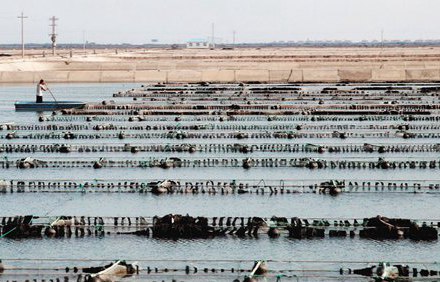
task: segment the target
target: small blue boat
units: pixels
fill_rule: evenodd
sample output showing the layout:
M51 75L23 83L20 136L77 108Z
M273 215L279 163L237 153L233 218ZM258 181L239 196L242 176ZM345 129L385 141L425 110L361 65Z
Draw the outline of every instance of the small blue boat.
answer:
M86 103L79 101L49 101L47 102L40 103L32 102L16 102L15 105L15 109L18 111L50 111L66 109L79 108L85 107Z

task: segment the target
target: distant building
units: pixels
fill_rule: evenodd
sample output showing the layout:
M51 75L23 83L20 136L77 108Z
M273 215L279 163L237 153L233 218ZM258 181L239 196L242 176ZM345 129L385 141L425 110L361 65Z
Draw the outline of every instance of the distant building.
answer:
M192 39L187 42L186 47L189 49L208 49L212 46L211 45L207 40L201 39Z

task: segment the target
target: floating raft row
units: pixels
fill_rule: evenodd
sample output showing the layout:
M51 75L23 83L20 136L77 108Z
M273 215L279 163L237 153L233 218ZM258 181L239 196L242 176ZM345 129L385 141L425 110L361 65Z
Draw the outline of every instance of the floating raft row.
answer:
M114 153L123 152L128 152L135 153L140 152L181 153L241 153L245 154L250 153L264 152L315 153L371 153L376 152L381 154L386 153L421 153L440 152L440 144L424 143L416 143L408 144L404 143L348 144L347 143L335 145L325 144L302 144L280 143L261 143L257 144L249 143L240 143L230 144L218 143L200 144L196 143L164 144L118 144L114 143L98 144L73 144L70 142L67 144L30 144L24 143L20 144L16 143L0 145L0 153L37 153L41 152L48 153L65 153L76 152L80 153L101 152L110 152Z
M126 267L126 271L121 271L123 276L131 277L135 280L148 281L157 281L147 279L159 279L164 282L175 282L179 279L203 279L199 281L222 278L222 281L242 282L252 282L251 277L265 280L272 279L277 281L295 279L311 277L329 279L345 279L349 278L356 279L369 277L379 279L378 274L373 270L387 267L393 269L400 279L410 279L414 281L418 276L433 279L439 276L438 268L435 262L387 262L349 261L286 261L268 260L264 261L240 260L156 260L136 259L136 263L130 264L124 261L120 261L101 259L21 259L7 258L5 262L2 277L14 279L21 276L25 278L33 277L33 282L39 282L40 277L45 275L54 278L47 281L63 281L88 282L88 275L102 271L108 271L113 265L121 262ZM114 261L106 266L101 266L104 261ZM114 274L109 276L115 278L121 275ZM40 282L46 282L43 278ZM173 280L164 280L168 278Z
M327 124L303 123L299 124L283 123L278 124L276 122L268 124L255 124L205 123L207 124L199 123L191 124L179 123L178 125L169 123L170 122L145 125L141 123L134 125L127 125L127 123L115 124L22 124L6 124L0 125L0 130L20 132L33 131L126 131L166 131L185 130L202 131L206 130L217 131L224 131L235 130L244 131L267 130L271 131L292 130L298 131L347 130L367 130L371 131L388 130L394 131L398 130L413 131L440 130L440 124L377 124L377 122L357 124Z
M440 168L440 160L436 158L403 158L395 158L386 160L365 157L361 159L349 158L342 160L340 158L330 159L294 158L247 158L243 159L237 158L174 158L125 159L110 158L106 159L102 158L98 160L88 158L76 159L66 158L38 160L32 158L16 159L17 160L6 158L0 161L0 168L4 169L15 168L23 169L32 168L118 168L148 168L159 167L165 169L169 168L202 167L242 167L246 169L253 167L291 167L315 169L436 169Z
M327 115L331 116L338 115L344 116L345 115L396 115L400 116L405 115L426 115L426 116L438 114L436 111L420 110L405 110L407 111L399 110L350 110L346 109L332 110L306 110L308 109L300 110L267 110L263 109L257 110L240 111L236 110L232 111L216 110L174 110L167 109L163 110L86 110L63 110L62 114L67 116L69 115L73 116L77 115L88 116L104 115L127 116L167 116L165 115L182 116L188 115L193 116L207 116L211 115L222 116L224 115L229 116L269 116L310 115L318 116Z
M0 236L12 238L25 238L40 237L44 234L49 237L73 237L116 235L133 235L158 238L176 238L193 239L197 238L204 239L230 235L255 237L266 234L273 238L279 237L281 233L288 233L289 237L300 239L308 238L357 237L372 239L410 239L422 241L437 240L440 227L440 220L418 220L394 218L387 218L379 216L373 218L353 219L332 219L328 218L308 219L293 217L289 218L274 216L270 218L252 217L235 217L231 216L215 217L195 217L170 214L162 217L111 217L89 216L64 216L44 217L29 215L25 216L1 217Z
M299 179L293 180L230 180L185 179L163 180L152 179L138 180L103 180L99 179L89 180L54 180L10 180L0 181L0 193L45 193L49 192L58 193L156 193L155 188L168 186L169 190L162 193L169 194L201 194L218 195L237 194L278 195L297 193L325 193L323 189L334 186L342 190L342 193L411 193L415 194L424 193L440 193L440 180L426 180L422 181L406 180L358 180L303 180Z
M414 84L408 85L386 84L349 84L327 85L319 85L319 88L312 88L307 85L282 83L230 83L226 84L218 83L201 83L169 84L153 84L143 85L138 89L133 88L126 91L122 91L113 94L113 97L134 97L134 95L174 95L179 94L181 95L188 94L192 95L197 94L221 94L225 93L232 94L242 94L247 93L255 95L260 94L281 94L281 96L288 94L315 95L330 94L334 93L351 95L356 94L381 95L393 95L402 96L402 94L420 94L437 96L438 92L438 84Z
M119 91L113 94L113 97L133 97L139 94L168 96L183 95L205 94L213 96L216 95L238 95L249 94L267 96L265 95L278 96L283 96L289 94L312 95L346 95L351 96L356 93L356 96L378 96L382 95L399 96L411 96L424 95L433 97L438 96L438 90L435 85L429 89L421 85L416 84L404 86L389 85L381 89L378 87L359 87L352 85L321 85L317 84L309 85L305 84L301 85L296 85L279 83L259 84L255 83L229 84L218 84L216 83L207 85L183 84L174 84L169 83L160 85L142 85L141 87L128 89L125 91Z
M0 139L10 140L13 139L52 139L56 140L61 139L140 139L231 139L290 139L329 138L337 138L341 139L352 138L395 138L406 139L415 138L419 139L440 138L440 132L388 132L390 131L374 132L369 131L361 132L280 132L263 132L259 131L253 132L203 132L193 131L183 132L178 130L170 132L154 132L150 133L126 132L113 133L95 132L91 133L85 132L63 132L29 133L19 134L14 132L0 135Z
M122 95L115 93L112 98L131 98L135 101L169 101L182 102L205 101L213 102L236 101L296 101L300 102L307 101L318 101L322 100L327 101L366 101L364 102L373 101L373 102L380 101L385 102L389 101L394 103L402 101L407 102L416 103L424 101L433 101L438 100L439 94L428 94L414 91L410 91L403 93L388 92L388 93L379 92L359 93L348 91L321 92L311 91L279 91L275 93L270 91L264 92L256 92L256 91L244 93L245 92L208 92L204 93L184 92L179 92L141 91L135 92L131 91Z
M329 228L333 227L350 228L376 228L368 226L368 222L376 218L366 218L318 217L301 218L297 217L281 217L277 216L267 217L254 217L226 216L206 217L202 216L196 217L192 217L188 215L184 216L176 214L170 214L163 217L157 216L103 216L81 215L53 215L49 216L33 215L10 215L4 215L0 216L0 225L5 226L13 223L18 220L28 220L28 223L49 226L101 226L118 227L141 226L152 227L158 219L169 217L187 217L193 219L206 219L206 223L210 226L228 227L241 226L247 226L255 223L256 221L263 222L269 226L282 228L286 228L290 224L296 225ZM413 218L409 219L397 219L395 220L410 221L418 224L425 225L440 229L440 218L436 219L420 218Z
M302 91L281 91L273 92L269 91L225 92L216 91L200 93L195 93L191 91L168 92L162 91L144 91L128 91L122 95L118 93L113 93L113 98L130 98L135 101L190 101L206 101L243 100L279 100L283 101L287 100L300 101L316 101L321 100L342 101L346 100L351 101L355 100L362 101L392 101L396 102L401 100L415 102L426 100L438 100L439 94L435 93L428 94L416 91L409 91L397 93L393 92L386 93L378 91L371 91L367 93L358 93L345 90L329 92L330 91L323 92L306 90ZM122 101L127 99L118 99Z
M370 96L366 95L352 96L346 95L342 96L336 95L330 95L326 96L318 95L307 95L287 94L282 96L278 95L220 95L198 96L189 94L185 95L178 94L174 96L152 95L148 97L133 97L132 103L139 104L144 104L153 102L157 103L177 105L188 104L190 103L200 105L233 104L237 105L264 104L284 104L289 105L316 104L320 105L327 104L356 104L360 105L365 104L401 104L422 105L428 103L434 103L438 101L439 97L417 95L413 95L405 97L389 96ZM107 101L103 101L100 105L113 105L117 103L113 100ZM117 102L125 105L126 101ZM97 105L96 103L91 105Z
M40 122L120 122L158 122L175 121L178 117L178 121L191 122L216 122L220 121L229 122L244 122L267 121L269 117L272 121L297 122L361 122L366 121L383 122L387 121L404 122L433 122L440 121L440 116L435 114L427 116L423 115L363 115L359 114L351 116L339 116L335 115L331 116L326 116L296 115L292 116L270 115L255 115L251 116L229 115L187 116L152 116L132 115L128 117L122 116L94 115L88 116L74 115L68 116L58 115L53 115L39 116Z
M153 102L159 105L161 104L176 105L174 106L191 104L196 105L264 105L341 105L345 104L358 105L425 105L429 103L433 104L439 101L438 97L415 95L406 97L386 96L348 96L330 95L326 96L320 95L297 95L286 94L285 96L273 95L232 95L228 96L222 95L196 96L198 95L184 95L178 94L173 96L153 95L146 97L135 98L128 102L125 98L123 101L105 100L100 103L93 103L88 104L95 109L106 109L99 106L109 106L133 104L141 108L145 105ZM116 109L121 109L121 107L116 107Z
M203 112L205 111L236 112L243 115L253 111L268 111L294 113L300 111L309 111L313 114L321 112L339 112L344 115L348 115L351 111L382 112L387 112L390 114L395 113L412 112L422 114L426 114L440 110L440 105L436 104L382 104L353 104L335 104L331 103L325 104L320 104L317 102L308 104L252 104L248 103L244 104L204 104L200 105L188 104L183 104L153 105L149 103L107 104L89 104L83 109L66 109L61 112L65 115L73 115L84 112L87 113L95 111L104 111L121 113L126 112L133 114L133 110L139 112L137 114L159 112L170 112L177 111L197 113L199 111Z

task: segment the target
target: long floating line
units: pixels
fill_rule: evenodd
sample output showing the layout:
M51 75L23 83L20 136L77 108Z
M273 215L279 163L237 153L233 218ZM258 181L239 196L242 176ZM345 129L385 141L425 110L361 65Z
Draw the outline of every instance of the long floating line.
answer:
M274 226L285 227L293 221L299 220L303 226L319 227L324 228L338 227L345 228L371 228L366 225L369 218L351 217L309 217L305 218L291 217L282 217L274 216L270 217L220 216L211 217L199 216L208 220L208 224L212 226L227 227L246 225L254 219L264 220L268 225L271 224ZM36 225L36 222L47 225L60 220L60 226L109 226L111 227L118 226L122 228L132 226L152 226L153 221L160 216L148 216L144 215L136 216L110 216L88 215L53 215L49 216L39 215L31 215L32 223ZM440 228L440 218L404 218L417 223L425 223L436 228ZM0 222L3 227L9 222L12 223L15 218L19 217L23 219L27 216L9 215L0 215ZM193 218L197 219L198 215Z
M184 263L191 262L198 262L221 263L225 262L228 263L252 263L256 260L250 259L148 259L134 258L130 260L141 262L180 262ZM116 258L83 258L79 259L75 258L14 258L2 257L2 260L7 261L32 261L39 262L37 261L72 262L91 262L114 261ZM335 264L344 263L355 264L362 264L377 263L377 261L369 260L287 260L269 259L265 259L266 262L283 263L299 263L322 264ZM408 261L404 260L400 261L385 260L391 263L416 264L432 264L436 265L440 263L437 261ZM384 259L378 258L379 262Z
M66 153L75 152L84 153L95 152L99 153L106 152L128 152L135 153L139 152L192 153L240 153L245 154L259 152L274 152L305 153L369 153L377 153L381 154L386 153L404 154L408 153L429 152L440 152L440 145L436 143L392 143L358 144L354 143L350 144L319 143L315 144L281 143L236 143L232 144L218 143L207 143L203 144L197 143L155 143L149 144L131 143L122 144L112 143L92 144L76 143L69 142L65 144L45 144L13 143L0 145L0 152L9 154L18 153L35 153L39 152L50 153Z
M0 135L0 139L25 139L36 140L51 139L55 140L78 139L92 140L103 139L150 139L154 138L161 139L176 139L180 140L187 139L205 139L209 140L216 139L234 139L238 140L249 139L298 139L317 138L321 139L326 138L344 139L349 138L385 138L406 139L413 138L424 139L433 138L437 139L440 138L440 132L391 132L387 131L379 132L372 132L368 131L362 132L291 132L287 131L279 132L192 132L182 132L178 130L170 132L154 132L150 133L128 132L121 131L113 133L95 132L91 133L81 132L63 132L31 133L19 134L15 132Z
M259 130L284 130L307 131L338 130L365 130L369 131L388 130L410 130L415 131L440 130L440 125L436 124L387 124L365 123L353 125L351 124L325 124L303 123L294 124L288 123L279 123L275 120L268 124L242 124L220 123L209 123L205 124L201 123L187 124L166 124L160 123L156 124L144 125L140 123L136 125L124 124L67 124L63 125L51 124L0 124L0 130L20 132L25 131L116 131L161 131L182 130L213 131L242 130L246 131Z
M440 121L440 115L433 114L429 116L409 115L398 115L394 116L390 115L383 115L371 116L358 114L351 116L337 116L339 115L328 116L324 115L320 116L303 115L289 116L273 116L269 115L265 116L258 115L240 116L233 116L225 117L217 115L185 116L179 117L179 121L192 122L215 122L222 118L228 122L245 122L266 121L270 116L273 120L287 122L361 122L365 121L386 122L390 121L401 122L429 122ZM142 122L175 121L176 117L168 116L142 116L137 114L129 117L119 116L94 115L92 116L62 116L58 115L44 116L40 117L40 122L125 122L129 121L136 122Z
M343 193L425 193L440 193L440 180L426 180L422 181L404 180L323 180L248 180L240 179L236 180L206 179L191 179L159 180L155 179L121 180L104 180L100 179L88 180L54 180L11 180L0 183L0 193L30 193L43 192L68 193L159 193L154 188L163 187L167 190L160 193L167 194L207 194L211 195L244 194L270 195L298 193L330 193L325 189L338 188Z
M30 158L18 159L15 160L7 158L0 160L0 168L4 169L15 168L25 169L26 168L123 168L152 168L156 167L165 169L170 168L209 167L240 167L247 169L261 167L275 167L286 168L288 167L316 169L422 169L440 169L440 160L436 158L423 158L417 157L395 158L386 160L366 157L362 159L350 157L343 160L339 158L321 158L317 159L307 158L241 158L156 158L132 158L128 159L124 158L112 158L106 159L102 158L98 160L89 158L79 159L65 157L67 158L55 158L39 160Z

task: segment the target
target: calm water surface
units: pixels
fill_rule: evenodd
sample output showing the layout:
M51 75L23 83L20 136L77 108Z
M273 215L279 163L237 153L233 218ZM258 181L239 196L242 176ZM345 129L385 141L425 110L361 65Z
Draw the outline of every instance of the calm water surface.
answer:
M164 215L170 213L210 216L256 216L269 217L273 215L282 216L348 218L375 216L379 214L394 217L426 219L440 219L440 194L403 194L381 193L346 194L336 197L312 194L274 195L187 195L155 196L148 194L104 194L98 193L76 194L28 194L0 194L0 215L17 215L30 214L41 215L144 216ZM355 239L294 240L283 237L273 240L266 237L257 239L222 238L211 240L183 240L173 241L131 236L110 235L103 238L30 239L22 240L0 239L0 259L25 258L91 259L106 261L121 258L131 261L142 260L247 260L262 259L271 260L350 261L440 261L440 242L384 241ZM184 179L317 179L360 179L364 178L421 180L426 179L440 179L438 170L325 170L317 171L295 168L254 168L247 170L228 168L184 168L164 170L160 169L106 169L96 170L84 168L70 169L0 170L0 178L9 179ZM58 100L79 100L93 102L112 99L111 95L115 92L137 87L141 84L53 84L50 88ZM14 112L13 102L19 100L34 100L34 85L0 85L0 122L37 123L38 114L30 112ZM348 267L351 263L338 263L313 266L305 264L294 265L299 269L316 268L338 271L340 267ZM234 275L222 278L216 277L175 277L180 281L233 281ZM97 153L68 155L76 157L100 157ZM36 157L60 157L55 154L38 153ZM417 157L438 157L438 154L422 154L411 155ZM326 278L312 278L301 279L301 281L326 281ZM8 155L4 154L0 157L16 158L26 156L22 154ZM143 153L135 156L149 158L155 154ZM137 140L133 142L163 142L159 140ZM139 277L135 280L153 281L154 278ZM126 157L133 156L125 153L118 153L113 156ZM151 262L141 262L141 267L152 266ZM237 262L228 262L233 267L239 267ZM38 143L50 143L50 140L38 140ZM291 142L309 142L309 140L295 140ZM279 263L273 263L273 268L281 267ZM111 141L125 143L133 140ZM351 141L365 144L365 140ZM19 139L10 142L25 142ZM318 141L329 143L333 140ZM50 100L50 95L46 95L46 99ZM329 156L337 158L339 154ZM418 142L430 140L414 140Z

